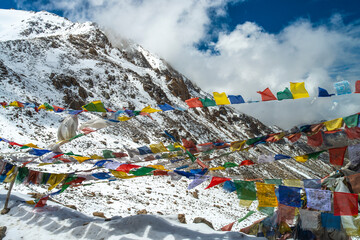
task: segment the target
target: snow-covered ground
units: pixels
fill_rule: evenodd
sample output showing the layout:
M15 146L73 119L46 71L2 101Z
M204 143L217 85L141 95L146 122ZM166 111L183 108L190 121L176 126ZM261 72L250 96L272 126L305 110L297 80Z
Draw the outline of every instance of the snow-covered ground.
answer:
M89 216L71 209L49 201L48 206L42 208L36 209L24 202L29 197L18 193L13 193L10 203L11 211L5 215L0 215L0 226L6 226L7 228L5 239L11 240L22 239L50 240L55 239L138 239L162 239L166 240L179 239L197 239L201 240L220 239L266 239L253 237L237 232L222 232L213 230L203 223L195 224L183 224L178 221L176 215L163 216L145 215L140 215L125 217L116 216L112 217L110 221L106 221L102 218ZM2 188L0 191L0 200L3 204L7 192Z

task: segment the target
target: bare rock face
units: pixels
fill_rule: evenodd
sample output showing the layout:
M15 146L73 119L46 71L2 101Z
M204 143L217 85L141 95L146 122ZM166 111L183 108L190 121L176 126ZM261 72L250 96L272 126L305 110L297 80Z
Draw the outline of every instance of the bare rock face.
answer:
M180 223L182 223L186 224L186 221L185 214L178 214L178 219Z
M104 218L106 218L103 212L93 212L93 216Z
M200 217L196 217L193 221L193 223L203 223L207 225L211 228L214 229L214 228L211 222L210 222L204 218Z
M0 240L1 240L6 236L6 232L7 228L6 226L0 226Z

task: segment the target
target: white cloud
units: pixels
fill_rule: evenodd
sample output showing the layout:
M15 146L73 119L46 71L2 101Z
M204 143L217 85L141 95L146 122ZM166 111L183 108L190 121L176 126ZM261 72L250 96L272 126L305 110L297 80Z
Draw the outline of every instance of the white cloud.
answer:
M248 22L238 25L233 31L219 30L218 41L210 44L220 53L215 56L208 52L200 52L194 45L204 39L209 39L207 29L211 23L208 13L211 8L216 16L225 16L229 1L223 0L148 0L144 1L138 0L109 1L96 0L84 1L55 0L45 5L47 9L63 9L71 20L93 20L116 36L120 36L131 39L161 56L205 90L212 91L225 92L229 94L241 94L246 99L261 99L255 91L264 90L267 86L275 93L289 86L289 82L305 81L307 89L312 96L316 96L318 85L333 92L332 83L338 79L347 79L354 85L355 80L360 76L359 48L360 44L360 28L355 25L344 25L340 14L336 14L324 25L314 25L308 20L299 20L286 27L279 34L270 34L254 23ZM339 97L335 97L339 104L332 110L334 99L317 100L311 104L311 100L299 100L270 103L247 104L239 106L240 110L258 118L268 124L274 124L287 128L300 123L317 120L343 116L357 112L354 96ZM83 7L86 1L89 7Z

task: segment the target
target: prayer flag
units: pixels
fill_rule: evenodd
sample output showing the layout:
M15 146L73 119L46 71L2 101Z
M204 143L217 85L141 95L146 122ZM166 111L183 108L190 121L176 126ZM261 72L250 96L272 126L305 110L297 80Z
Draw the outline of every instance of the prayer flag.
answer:
M342 81L334 83L334 87L337 93L337 95L351 94L352 92L350 85L348 81Z
M24 106L21 102L15 101L14 101L10 103L9 106L18 107L24 107Z
M353 193L358 194L360 193L360 173L356 173L358 174L355 174L347 176L349 183L350 181L351 188Z
M200 102L199 97L195 97L197 98L192 98L184 101L187 103L187 104L189 108L203 107L203 105L201 101Z
M100 100L96 101L93 101L81 107L85 110L93 112L107 112L103 104Z
M354 216L358 215L358 194L339 192L334 192L334 216Z
M266 101L277 100L277 99L273 94L269 88L267 88L263 91L257 91L257 93L259 93L261 95L262 101Z
M357 80L355 83L355 92L353 93L360 93L360 80Z
M285 223L292 226L295 215L295 211L296 207L289 206L287 205L280 204L278 205L278 209L277 222L278 224Z
M318 229L320 212L316 211L311 211L304 209L299 209L301 221L301 227L302 229L307 230Z
M323 138L322 133L320 130L319 132L310 136L307 136L308 139L307 142L308 145L313 147L317 147L321 146L323 142Z
M206 189L210 188L224 182L232 180L229 178L225 178L219 177L213 176L215 177L212 177L210 184L204 189Z
M283 184L282 181L282 179L266 179L264 180L266 184L274 184L278 186Z
M51 174L47 182L50 186L49 185L48 191L52 190L54 188L58 185L65 179L67 175L65 174Z
M52 151L44 149L39 149L33 148L27 153L38 156L41 156Z
M356 127L358 124L359 115L357 114L353 114L355 115L351 115L343 118L343 119L345 123L348 128Z
M45 206L47 201L49 197L49 195L45 196L39 199L35 206L36 207L44 207Z
M111 175L109 173L105 172L101 172L99 173L95 173L91 175L98 179L107 179L111 177Z
M295 187L302 188L303 186L303 184L301 180L299 179L283 179L283 185L290 187Z
M202 102L204 108L205 107L215 106L217 105L215 101L206 97L205 99L200 99L202 98L198 99Z
M140 155L151 154L153 153L149 147L145 146L137 148L139 151L139 153Z
M324 124L326 127L328 131L332 131L342 127L343 119L341 118L336 118L338 119L334 119L329 121L324 122Z
M80 163L84 162L84 161L92 159L90 157L78 156L71 156L78 161Z
M336 148L329 149L330 161L331 164L341 166L343 165L344 157L347 147L348 146L344 146L346 147Z
M329 94L327 90L322 88L318 87L319 92L318 97L330 97L334 95L336 94Z
M300 156L296 156L294 157L297 162L302 162L303 163L307 161L308 159L308 155L302 155Z
M65 109L58 106L52 105L54 112L55 112L59 113L64 111Z
M149 113L153 113L158 112L163 110L161 110L155 109L150 107L150 105L146 107L141 110L141 112Z
M334 230L339 230L340 232L341 226L341 217L339 216L335 216L331 213L327 213L323 212L321 214L321 224L325 229Z
M116 168L116 171L119 171L129 173L130 170L134 168L139 168L142 166L131 164L122 164Z
M166 111L175 110L175 108L170 105L166 103L163 105L158 105L159 107L162 111Z
M303 180L304 188L320 189L321 187L321 179L305 179Z
M301 133L296 133L294 134L293 134L287 137L289 141L291 141L293 143L299 140L301 136Z
M131 117L123 116L117 118L119 119L117 120L122 121L127 121L131 119Z
M257 196L259 203L258 207L277 207L278 205L277 198L275 194L275 184L269 184L261 183L257 182L256 184L257 192Z
M236 188L234 182L233 183L230 179L229 181L226 181L223 186L223 189L226 191L231 193L232 192L236 191Z
M239 199L244 200L252 200L250 201L256 200L256 194L255 183L251 181L234 180L235 185L237 193Z
M229 168L238 166L238 164L231 162L225 162L223 166L225 168Z
M233 222L221 228L221 231L231 231L232 228L235 222Z
M168 152L167 148L164 146L162 142L155 144L151 144L149 145L152 152L155 153Z
M351 140L360 138L360 129L359 127L355 127L351 128L345 127L345 132L348 138L351 139Z
M290 90L286 87L284 91L281 91L277 92L277 98L278 100L289 99L293 99L293 96Z
M254 165L254 162L250 160L243 160L240 164L239 166L243 166Z
M217 105L226 105L230 104L230 102L225 93L223 92L224 93L213 92L213 94L215 101Z
M244 139L243 141L239 141L231 142L230 145L230 150L233 151L240 151L243 147L246 141Z
M307 188L305 189L306 193L307 203L307 207L310 208L322 211L331 211L331 200L332 192L327 190L323 190Z
M283 204L284 205L295 207L301 207L301 197L300 192L301 188L293 187L288 187L280 185L279 188L279 203Z
M228 99L230 100L231 104L238 104L245 103L245 102L242 96L240 95L228 95Z
M292 158L291 157L286 155L280 154L276 154L274 158L276 159L274 160L288 159Z
M304 98L308 98L310 96L305 88L305 83L303 82L296 83L290 82L290 90L292 94L294 99Z
M140 176L149 175L147 174L155 170L155 168L146 167L143 167L139 168L134 171L130 171L128 172L136 176Z

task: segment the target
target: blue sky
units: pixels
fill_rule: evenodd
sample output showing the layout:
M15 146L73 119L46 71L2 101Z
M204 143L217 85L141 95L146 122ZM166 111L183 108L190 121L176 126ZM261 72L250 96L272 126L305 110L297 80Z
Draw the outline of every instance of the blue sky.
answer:
M317 87L323 87L334 93L333 83L337 81L348 80L352 86L360 79L360 1L356 0L182 0L27 0L1 0L0 8L12 8L26 10L45 10L64 16L73 21L95 21L107 34L115 47L126 39L130 39L163 58L207 92L225 92L229 94L241 94L247 100L257 100L261 97L256 92L261 91L268 87L275 93L289 86L289 82L304 82L311 96L317 96ZM329 100L315 101L311 100L285 101L278 103L247 104L241 105L239 110L261 119L264 123L278 125L286 128L300 123L346 116L360 111L356 104L360 99L340 97ZM281 118L285 113L287 118Z

